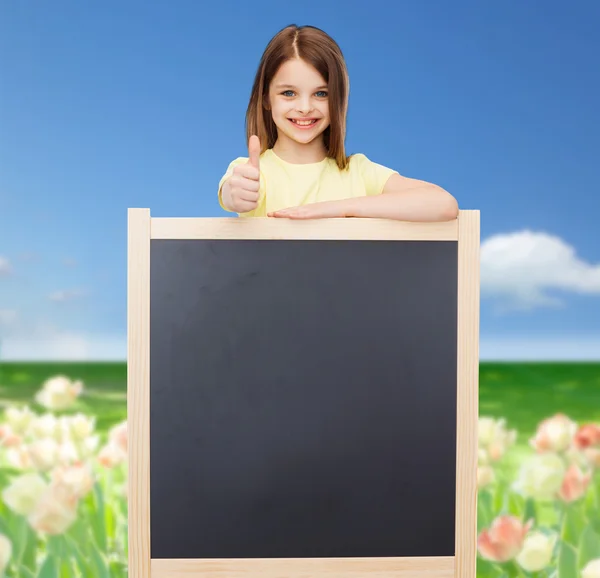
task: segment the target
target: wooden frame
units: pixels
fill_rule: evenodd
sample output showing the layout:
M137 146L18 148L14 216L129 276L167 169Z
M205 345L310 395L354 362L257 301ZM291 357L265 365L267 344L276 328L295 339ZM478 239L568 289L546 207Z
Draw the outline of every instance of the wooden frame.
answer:
M476 578L477 455L479 335L479 262L480 228L479 211L461 210L457 220L439 223L412 223L375 219L334 219L309 221L265 218L151 218L149 209L128 209L128 345L127 388L129 448L128 491L129 578L188 578L192 576L233 578L405 578ZM454 240L458 242L456 494L455 556L449 557L379 558L224 559L150 559L150 453L149 440L150 358L150 239L213 239L351 239L390 240Z

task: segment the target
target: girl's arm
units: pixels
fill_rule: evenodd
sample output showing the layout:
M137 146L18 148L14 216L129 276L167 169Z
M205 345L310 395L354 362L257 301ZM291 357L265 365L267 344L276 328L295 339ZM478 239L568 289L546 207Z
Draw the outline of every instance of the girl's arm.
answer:
M381 195L353 198L340 201L340 207L345 217L384 218L408 221L449 221L457 218L459 209L456 199L449 193L437 185L420 180L404 177L398 174L392 174L386 183Z
M459 209L456 199L441 187L427 182L405 177L395 173L387 181L381 194L377 195L322 202L280 210L269 214L267 216L297 219L352 217L393 219L404 221L415 221L428 222L453 220L457 218Z

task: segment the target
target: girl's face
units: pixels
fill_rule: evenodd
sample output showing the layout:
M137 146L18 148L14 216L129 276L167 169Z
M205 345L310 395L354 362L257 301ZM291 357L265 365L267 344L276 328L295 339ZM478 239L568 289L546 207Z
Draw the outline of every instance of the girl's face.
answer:
M284 63L273 78L269 88L269 98L271 113L278 130L278 140L290 140L299 144L308 144L321 137L322 133L330 125L327 84L315 68L300 59L291 59Z

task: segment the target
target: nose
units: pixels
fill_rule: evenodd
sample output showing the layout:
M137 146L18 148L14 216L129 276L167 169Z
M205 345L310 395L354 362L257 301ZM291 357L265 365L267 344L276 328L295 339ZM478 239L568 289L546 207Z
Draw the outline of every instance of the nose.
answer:
M312 107L310 101L310 97L306 96L308 97L304 97L298 101L297 110L299 113L305 116L312 110Z

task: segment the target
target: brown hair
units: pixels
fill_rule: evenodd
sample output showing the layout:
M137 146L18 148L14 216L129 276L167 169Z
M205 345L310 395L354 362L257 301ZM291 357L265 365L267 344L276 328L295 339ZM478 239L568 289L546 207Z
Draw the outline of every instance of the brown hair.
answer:
M271 81L283 63L294 58L299 58L311 65L318 71L328 84L330 124L323 133L324 144L327 150L327 156L334 159L341 170L349 166L345 151L346 116L348 107L349 85L348 75L343 55L337 43L323 31L316 27L289 25L281 30L271 39L262 56L255 78L246 115L246 142L253 135L258 135L261 143L261 153L275 144L277 137L277 129L270 112L264 106Z

